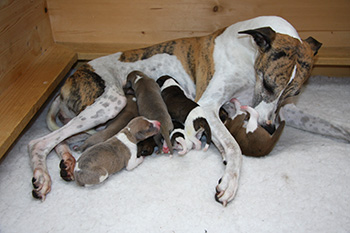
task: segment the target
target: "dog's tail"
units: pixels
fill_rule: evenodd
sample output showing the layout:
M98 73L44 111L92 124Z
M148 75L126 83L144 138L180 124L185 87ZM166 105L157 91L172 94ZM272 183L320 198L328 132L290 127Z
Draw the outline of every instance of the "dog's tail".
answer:
M204 148L204 151L206 151L211 143L211 130L209 125L206 119L202 117L200 117L193 121L193 125L196 132L202 132L206 137L206 144ZM200 137L203 135L197 135Z
M48 128L52 131L54 131L60 128L60 126L58 126L56 119L56 117L59 111L59 108L61 101L59 94L54 100L51 105L48 112L46 117L46 121Z

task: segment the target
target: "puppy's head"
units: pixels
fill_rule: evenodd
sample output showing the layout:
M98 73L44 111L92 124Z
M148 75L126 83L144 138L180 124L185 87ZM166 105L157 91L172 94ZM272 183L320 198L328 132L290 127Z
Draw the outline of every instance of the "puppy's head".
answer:
M144 117L140 116L141 117L137 117L130 121L128 125L126 126L128 127L131 134L135 137L138 142L143 140L156 134L160 131L160 122L152 120L149 120Z
M146 76L145 74L139 71L133 71L127 75L126 83L123 88L126 90L130 91L130 89L135 90L135 85L138 81Z
M168 75L164 75L157 79L157 83L161 89L162 90L168 87L169 86L179 86L179 83L172 77Z
M156 146L156 144L153 137L150 137L146 139L141 141L137 144L137 157L146 156L153 154L154 150L154 149Z
M317 53L322 44L311 37L305 40L301 40L284 34L277 33L269 27L265 27L256 29L238 32L242 34L248 34L252 36L259 49L259 54L256 59L255 63L256 81L254 96L253 106L259 113L259 124L264 127L274 124L280 108L287 98L294 96L299 94L302 84L309 78L314 61L314 57Z

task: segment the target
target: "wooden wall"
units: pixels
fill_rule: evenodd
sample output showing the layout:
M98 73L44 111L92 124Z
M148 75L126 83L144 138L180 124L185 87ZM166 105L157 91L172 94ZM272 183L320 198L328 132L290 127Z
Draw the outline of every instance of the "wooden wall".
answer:
M47 0L54 38L55 41L70 46L80 52L80 58L90 59L103 54L113 52L132 47L138 47L176 38L207 34L238 21L262 15L277 15L283 17L293 24L303 38L313 36L324 44L324 52L331 53L336 57L340 58L344 57L344 52L349 57L349 50L337 50L332 48L350 48L350 0L344 0L218 0L74 0ZM338 59L335 63L339 62L349 64L349 60ZM320 60L320 64L330 62Z
M0 158L4 155L7 150L16 139L55 88L77 59L76 53L73 51L55 43L53 39L47 6L45 0L0 0Z
M0 3L0 56L0 79L3 83L0 87L0 92L7 87L4 83L5 76L8 84L20 76L20 73L27 69L34 58L43 53L54 43L52 36L51 27L47 12L45 12L46 6L45 1L11 0L1 0Z

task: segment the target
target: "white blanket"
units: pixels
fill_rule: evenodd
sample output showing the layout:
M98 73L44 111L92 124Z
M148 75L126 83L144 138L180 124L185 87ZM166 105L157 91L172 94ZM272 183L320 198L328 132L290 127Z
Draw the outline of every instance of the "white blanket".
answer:
M0 233L55 232L184 232L213 232L348 232L350 228L350 144L339 140L334 140L285 126L284 132L276 146L269 156L262 158L254 158L244 157L239 189L236 198L225 208L214 200L215 187L224 169L219 152L212 144L208 152L193 151L182 157L175 154L172 158L154 155L145 159L144 163L131 172L124 170L112 176L103 184L90 188L79 187L73 182L67 183L59 177L59 160L54 151L49 155L47 163L52 180L52 190L43 203L32 198L32 176L26 144L32 139L48 133L45 123L46 106L38 117L17 142L0 165ZM350 126L350 78L312 77L302 93L297 105L323 117Z

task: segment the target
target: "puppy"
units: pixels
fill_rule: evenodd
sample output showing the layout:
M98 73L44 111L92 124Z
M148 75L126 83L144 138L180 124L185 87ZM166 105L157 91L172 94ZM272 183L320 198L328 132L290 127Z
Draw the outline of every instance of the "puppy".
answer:
M235 104L236 108L236 115L232 119L228 117L228 115L222 107L220 110L220 115L225 125L232 135L236 140L240 147L243 154L247 156L259 157L268 155L272 150L277 142L283 131L285 125L285 121L281 121L277 129L272 134L268 132L265 128L258 124L258 120L259 116L257 111L251 107L247 106L241 106L237 99L230 100ZM249 114L249 118L247 121L247 112Z
M185 135L184 126L182 123L173 120L174 129L171 133L170 136L171 144L172 144L174 149L178 150L178 154L182 155L186 154L189 149L187 148L192 148L192 142L188 140L185 139Z
M203 150L207 150L211 141L211 131L208 123L204 116L203 110L201 108L198 104L187 97L185 93L181 87L175 79L169 76L163 76L156 80L161 89L161 94L163 99L167 106L169 112L172 119L184 124L185 130L185 140L188 140L193 143L196 149L200 149L201 145L201 141L199 139L204 133L206 137L206 145ZM188 150L193 149L189 142L187 142Z
M142 141L140 141L137 145L138 149L137 150L137 157L145 156L149 156L149 155L153 154L154 150L155 147L157 146L153 137L150 137Z
M136 102L135 96L129 92L126 92L127 103L124 109L113 119L109 122L107 124L106 129L99 131L88 138L77 150L84 151L88 148L98 143L105 141L111 137L116 134L122 129L134 118L138 116L138 110Z
M99 131L88 138L83 144L83 145L78 148L78 150L83 151L92 146L98 143L105 141L116 134L128 124L131 120L139 115L135 97L133 91L128 90L124 90L127 99L127 103L124 109L113 119L107 123L106 129ZM154 152L154 148L156 145L153 138L151 137L137 143L138 152L137 153L137 157L150 155Z
M126 127L113 137L107 140L87 149L77 161L74 173L77 184L81 186L98 184L104 181L110 175L119 171L125 167L128 171L133 169L143 162L143 157L137 158L137 144L138 142L158 133L160 129L160 122L156 121L150 121L143 117L136 117Z
M149 119L160 121L161 125L160 134L155 135L154 138L160 152L163 147L163 152L173 154L173 149L171 144L169 135L173 128L173 124L170 116L168 112L167 107L162 99L160 89L156 82L152 79L147 76L143 73L139 71L132 71L127 77L127 82L125 88L131 88L135 93L139 114L146 117ZM162 135L164 139L164 145L162 144L161 139Z

